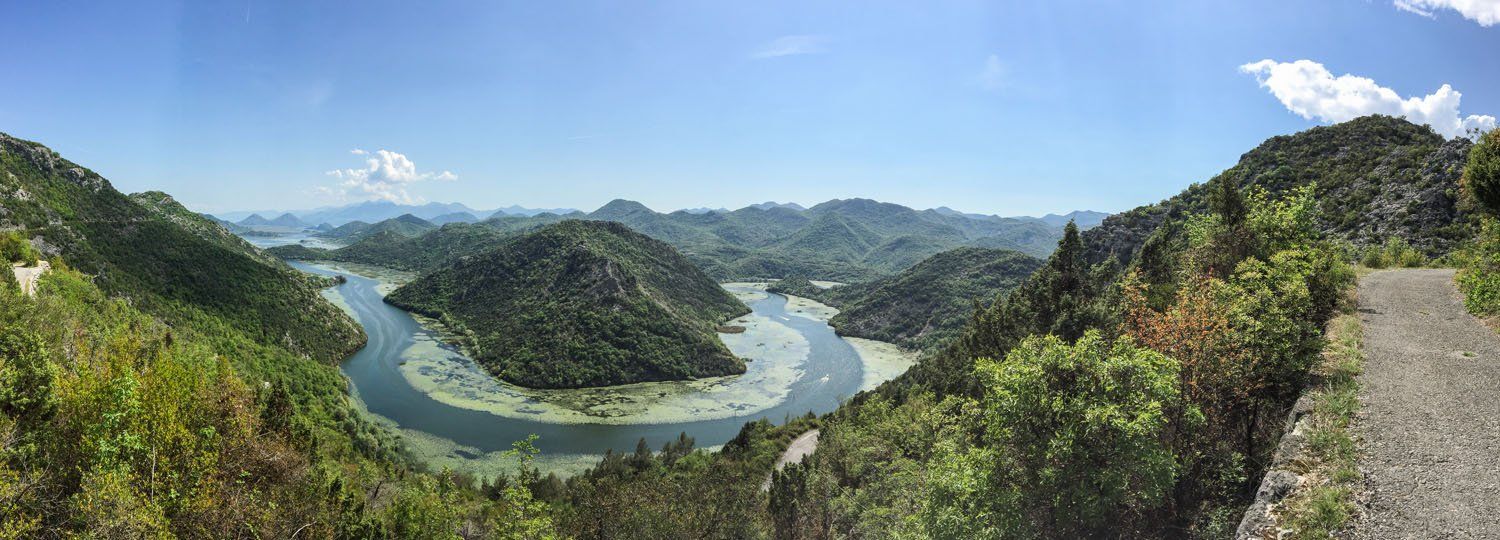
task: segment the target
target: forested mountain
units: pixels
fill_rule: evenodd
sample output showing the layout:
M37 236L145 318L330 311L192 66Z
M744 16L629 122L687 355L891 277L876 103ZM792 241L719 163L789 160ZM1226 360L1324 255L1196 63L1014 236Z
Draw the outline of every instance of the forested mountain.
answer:
M1432 257L1450 251L1469 233L1468 214L1458 204L1459 180L1470 143L1464 138L1446 139L1430 129L1399 118L1375 115L1270 139L1243 155L1238 163L1209 181L1230 181L1246 190L1262 189L1272 193L1285 193L1296 187L1314 185L1320 209L1316 228L1330 239L1349 242L1359 247L1377 246L1392 238L1400 238ZM1207 184L1195 184L1180 194L1156 204L1107 217L1100 226L1085 233L1091 260L1098 262L1111 255L1124 259L1130 258L1162 223L1208 209Z
M428 221L435 225L439 226L451 223L474 223L481 220L475 215L468 212L456 212L433 217Z
M340 207L305 211L295 211L302 221L309 223L326 223L337 226L356 221L374 223L408 214L424 219L433 219L439 216L461 213L476 214L474 210L460 203L428 203L420 205L410 205L400 204L389 201L368 201Z
M161 316L191 319L210 317L253 336L286 344L290 350L330 363L341 359L360 344L363 336L351 319L319 297L314 281L278 261L263 257L243 242L223 236L209 221L187 211L161 194L145 194L134 199L117 192L105 178L64 159L42 145L0 134L0 228L21 228L46 256L61 256L70 266L92 275L106 292L130 297L147 311Z
M414 237L388 231L364 237L353 243L338 249L311 248L298 244L279 246L265 250L268 254L291 260L327 260L371 264L417 272L424 272L438 269L457 259L492 249L514 233L484 224L451 223L423 235Z
M334 365L360 344L363 337L355 323L316 293L323 284L260 253L206 217L190 212L161 192L121 195L105 179L40 145L0 135L0 237L19 240L52 263L31 297L16 289L8 271L0 281L0 536L19 538L240 538L244 537L371 538L432 537L462 520L489 531L546 524L521 490L492 503L471 488L413 471L395 436L363 420L345 393L345 382Z
M494 249L464 258L401 287L386 297L391 305L440 319L460 334L472 356L497 376L523 386L552 388L614 385L647 381L678 380L745 372L744 361L732 355L717 338L716 325L750 310L668 245L613 222L569 220L509 239Z
M357 242L363 239L385 234L395 239L420 236L437 228L433 223L411 214L405 214L381 221L373 224L365 224L361 222L350 222L325 232L320 233L316 236L345 242Z
M304 228L309 226L292 214L288 213L284 213L273 219L268 219L258 214L253 214L238 222L237 225L248 228L271 228L292 229L292 230Z
M569 218L620 222L637 231L673 245L713 278L720 280L806 276L852 282L866 281L894 274L933 254L958 247L969 246L1014 250L1037 256L1048 254L1062 230L1037 220L949 215L933 210L917 211L903 206L864 199L832 200L805 210L793 205L758 204L730 212L691 213L684 210L662 215L635 201L615 200L588 214L574 213L564 215L542 213L531 216L499 215L478 223L504 233L524 232ZM397 230L399 235L375 235L376 227L353 221L319 236L351 243L346 248L332 251L278 248L278 255L293 258L313 258L392 265L415 270L428 270L456 255L454 242L436 236L432 241L405 242L403 238L423 234L420 227ZM373 245L386 242L400 245Z
M895 275L869 282L821 289L800 277L772 284L771 291L809 297L839 308L840 312L830 322L840 334L891 342L912 348L927 348L944 344L967 322L976 305L989 305L1000 295L1016 287L1041 266L1043 261L1018 252L980 248L960 248L936 254Z

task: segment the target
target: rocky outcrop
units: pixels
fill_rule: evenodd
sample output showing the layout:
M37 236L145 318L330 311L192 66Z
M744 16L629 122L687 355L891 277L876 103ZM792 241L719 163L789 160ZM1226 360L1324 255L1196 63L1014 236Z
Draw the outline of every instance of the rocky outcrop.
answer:
M1233 181L1243 190L1262 189L1273 195L1314 184L1320 205L1319 228L1328 238L1348 242L1356 247L1375 246L1397 236L1433 258L1449 252L1468 236L1468 216L1458 202L1459 179L1471 142L1463 138L1448 140L1430 130L1398 118L1376 115L1329 126L1316 127L1293 135L1273 137L1242 156L1237 164L1208 181ZM1125 261L1133 257L1147 239L1164 222L1208 211L1207 183L1193 185L1171 199L1107 217L1101 225L1082 233L1092 261L1098 262L1113 256Z

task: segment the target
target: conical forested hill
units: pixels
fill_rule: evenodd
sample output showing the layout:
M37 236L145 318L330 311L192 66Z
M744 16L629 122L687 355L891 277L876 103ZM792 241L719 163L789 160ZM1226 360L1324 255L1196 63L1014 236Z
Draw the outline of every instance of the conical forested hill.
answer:
M495 249L456 261L452 266L431 273L391 293L386 300L395 306L439 318L465 336L472 355L492 372L509 381L529 387L576 387L612 385L646 381L680 380L745 372L745 365L718 340L714 327L727 319L750 311L669 245L636 232L617 222L569 220L508 240Z

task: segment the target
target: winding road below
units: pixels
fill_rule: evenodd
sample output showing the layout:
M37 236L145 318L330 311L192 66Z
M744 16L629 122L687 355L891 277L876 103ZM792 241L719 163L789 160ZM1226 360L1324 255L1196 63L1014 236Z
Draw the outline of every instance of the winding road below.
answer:
M816 450L821 430L813 429L800 435L790 442L787 448L778 459L775 465L775 470L779 471L791 463L800 463ZM762 486L762 491L768 491L771 485L771 478L767 477Z
M1369 498L1354 531L1355 538L1376 539L1419 538L1500 539L1500 336L1465 311L1453 283L1454 271L1441 269L1381 271L1364 277L1359 285L1360 311L1364 326L1365 370L1360 378L1362 410L1354 426L1364 446L1359 465L1366 476Z

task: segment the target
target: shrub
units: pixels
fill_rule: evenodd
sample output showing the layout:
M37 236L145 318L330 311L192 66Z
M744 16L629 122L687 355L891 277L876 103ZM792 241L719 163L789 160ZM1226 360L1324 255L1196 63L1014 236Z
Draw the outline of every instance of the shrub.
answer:
M1401 237L1391 237L1382 245L1378 247L1372 246L1366 248L1360 258L1361 264L1370 268L1379 269L1394 267L1412 268L1426 266L1429 262L1425 255L1411 246Z
M1027 338L1001 362L981 358L974 369L987 390L982 400L985 429L983 444L939 461L925 518L934 537L1094 537L1113 531L1129 530L1142 516L1163 504L1176 479L1177 463L1166 437L1172 417L1185 407L1178 386L1178 363L1160 353L1137 346L1128 337L1111 344L1091 329L1072 346L1053 336Z
M27 266L34 266L38 260L37 252L26 239L18 232L0 233L0 260L9 263L20 262Z
M1478 142L1470 150L1462 179L1463 187L1472 200L1482 209L1492 215L1500 214L1500 128L1480 136Z
M1466 263L1457 276L1458 286L1463 293L1466 308L1472 313L1478 315L1492 315L1500 312L1500 221L1493 219L1485 219L1479 236L1473 245L1468 248L1465 255Z

